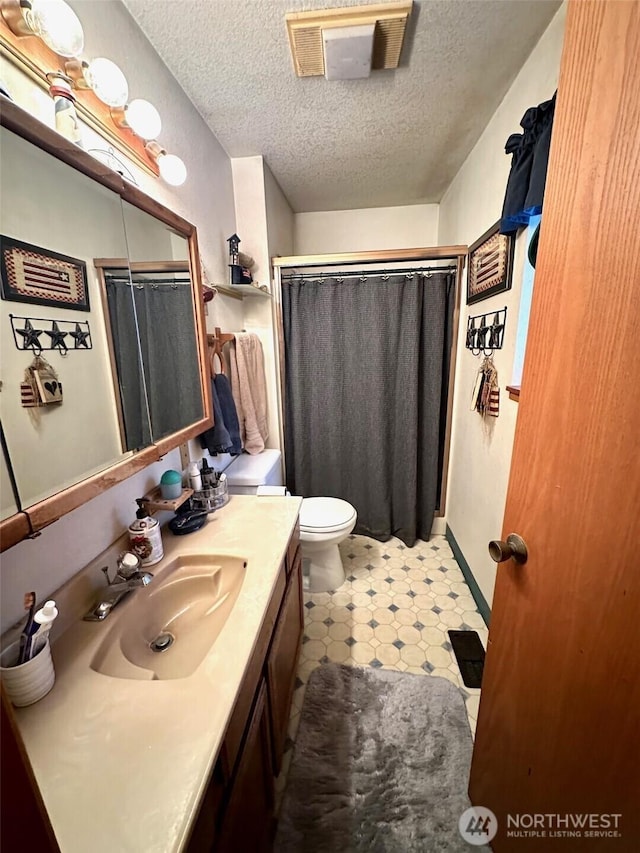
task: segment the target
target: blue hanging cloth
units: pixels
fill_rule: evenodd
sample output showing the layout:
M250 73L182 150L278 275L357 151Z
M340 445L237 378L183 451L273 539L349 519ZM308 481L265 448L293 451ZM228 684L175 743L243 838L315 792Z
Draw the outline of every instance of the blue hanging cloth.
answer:
M529 224L530 217L541 214L542 209L555 106L556 94L551 99L527 110L521 121L523 133L510 135L505 146L505 153L512 156L512 162L506 190L502 213L500 230L501 234L515 234L518 229Z
M229 453L233 455L239 455L242 451L242 446L237 411L233 400L230 383L226 376L221 373L215 376L211 383L214 425L199 436L201 446L208 451L211 456L220 453Z

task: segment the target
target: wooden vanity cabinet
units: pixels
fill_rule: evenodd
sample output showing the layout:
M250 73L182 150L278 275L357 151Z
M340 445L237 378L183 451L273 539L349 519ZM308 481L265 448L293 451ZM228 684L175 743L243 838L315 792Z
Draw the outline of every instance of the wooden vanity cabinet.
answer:
M259 635L232 713L218 758L186 848L189 853L263 853L270 849L275 827L274 802L274 777L280 770L294 688L303 627L302 566L299 545L299 533L297 528L289 543Z
M266 674L269 699L273 761L273 772L276 777L280 773L282 756L286 739L291 706L295 685L297 663L304 620L303 613L301 558L299 546L292 561L289 580L266 662Z
M245 740L224 812L219 841L214 848L221 853L233 853L269 850L273 833L274 809L274 781L272 773L271 745L266 683L262 677L252 714L248 723Z

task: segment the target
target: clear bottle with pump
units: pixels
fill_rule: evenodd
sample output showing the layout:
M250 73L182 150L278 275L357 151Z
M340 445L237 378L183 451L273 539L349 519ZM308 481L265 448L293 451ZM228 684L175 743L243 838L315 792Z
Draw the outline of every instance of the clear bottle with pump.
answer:
M154 565L162 559L164 554L159 522L150 516L143 499L137 499L138 508L135 521L128 527L130 546L130 551L138 557L143 567Z

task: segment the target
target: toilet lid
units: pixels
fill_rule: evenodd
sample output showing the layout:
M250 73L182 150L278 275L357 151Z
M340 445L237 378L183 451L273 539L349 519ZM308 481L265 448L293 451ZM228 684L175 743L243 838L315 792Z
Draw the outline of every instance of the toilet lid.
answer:
M339 499L326 497L303 498L300 514L300 530L315 531L330 531L338 529L350 523L356 515L356 511L353 506L346 501Z

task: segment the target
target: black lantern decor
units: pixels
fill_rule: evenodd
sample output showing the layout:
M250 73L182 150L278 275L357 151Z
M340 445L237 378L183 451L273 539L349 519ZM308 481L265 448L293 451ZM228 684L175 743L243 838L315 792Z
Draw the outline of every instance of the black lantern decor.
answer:
M237 234L233 234L227 241L229 244L229 256L230 278L232 285L245 284L251 284L253 280L250 270L242 266L239 262L239 244L241 241Z

